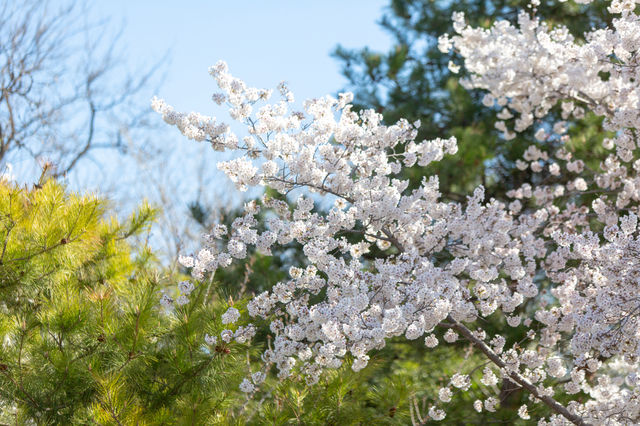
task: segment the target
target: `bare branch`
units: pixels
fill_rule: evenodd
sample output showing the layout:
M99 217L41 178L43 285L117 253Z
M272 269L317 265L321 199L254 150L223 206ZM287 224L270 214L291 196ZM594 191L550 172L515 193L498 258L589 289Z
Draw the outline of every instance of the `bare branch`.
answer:
M124 69L119 34L111 35L109 21L90 22L82 18L88 15L84 0L68 0L61 8L49 1L27 0L20 2L6 2L0 9L0 164L17 159L36 165L45 158L57 167L52 176L60 176L70 172L94 149L123 149L121 132L149 126L147 97L137 98L149 85L164 59L146 69L132 72Z

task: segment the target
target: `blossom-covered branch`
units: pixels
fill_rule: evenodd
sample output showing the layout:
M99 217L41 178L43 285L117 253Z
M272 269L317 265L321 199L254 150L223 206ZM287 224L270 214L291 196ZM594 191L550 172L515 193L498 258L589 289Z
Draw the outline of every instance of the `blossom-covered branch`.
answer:
M382 348L391 337L423 338L427 347L437 347L436 326L450 326L443 339L452 344L460 334L495 364L484 369L481 384L490 387L502 376L530 392L532 403L543 403L554 412L545 424L628 424L640 421L638 359L640 355L639 238L637 227L640 161L635 154L639 114L637 51L640 46L640 24L632 3L614 1L609 11L622 14L610 27L586 34L586 43L579 45L564 27L552 28L523 12L518 16L519 28L501 21L489 29L468 28L461 13L454 16L456 35L439 39L442 50L456 49L470 74L464 85L489 91L484 104L501 106L497 128L503 132L506 144L517 133L538 125L534 142L516 166L544 176L509 192L505 200L486 199L480 186L462 203L442 201L437 176L426 177L413 189L400 173L408 167L424 167L458 151L455 138L416 141L419 124L402 120L388 126L374 110L353 111L349 93L304 102L304 111L292 111L293 96L284 84L279 86L280 100L270 103L272 91L251 88L231 75L222 61L209 70L223 92L214 95L214 102L227 105L232 118L246 126L247 135L240 137L211 117L177 112L161 100L154 99L153 108L189 138L242 154L218 165L241 192L252 186L270 187L283 194L302 187L307 191L290 208L288 203L267 197L245 205L245 214L235 219L231 227L215 226L199 253L180 257L196 279L245 257L249 246L269 255L273 247L295 242L301 245L307 263L290 269L288 278L252 299L247 306L249 317L269 320L274 343L264 352L265 370L275 364L280 379L299 374L315 384L325 368L338 368L348 356L355 372L365 367L372 351ZM570 120L581 120L587 110L606 117L606 128L617 133L603 144L611 151L598 170L586 169L585 161L566 150ZM506 327L525 327L526 343L508 344L504 335L485 332L478 318L502 317ZM456 373L438 395L442 404L451 400L451 388L470 389L472 377ZM247 341L256 331L252 325L222 332L221 339ZM257 391L265 372L243 381L242 389L249 393ZM491 395L473 405L478 410L494 411L499 399ZM551 125L542 119L559 103L563 121ZM332 197L333 208L315 209L313 194ZM263 207L271 210L266 230L259 229L256 216ZM555 395L588 394L563 406ZM240 315L233 307L222 320L231 328ZM428 415L436 421L445 417L443 408L432 405ZM519 416L529 418L527 405L521 406ZM377 256L365 256L376 244ZM561 145L542 143L552 137ZM462 323L474 323L473 331Z

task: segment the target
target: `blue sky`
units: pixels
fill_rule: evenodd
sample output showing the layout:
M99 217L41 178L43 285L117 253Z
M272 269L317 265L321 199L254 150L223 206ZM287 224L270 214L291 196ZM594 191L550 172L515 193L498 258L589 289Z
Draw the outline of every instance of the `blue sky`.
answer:
M339 72L339 65L329 54L338 43L352 48L367 46L385 50L390 40L377 24L389 0L314 1L290 0L256 1L242 1L196 0L179 2L163 0L152 1L111 0L93 4L93 12L124 24L122 41L131 60L139 65L155 60L169 51L169 62L159 95L179 109L199 111L205 113L213 107L209 97L216 87L207 73L208 67L220 59L227 61L233 74L255 87L272 87L282 80L287 81L299 100L336 92L346 84Z

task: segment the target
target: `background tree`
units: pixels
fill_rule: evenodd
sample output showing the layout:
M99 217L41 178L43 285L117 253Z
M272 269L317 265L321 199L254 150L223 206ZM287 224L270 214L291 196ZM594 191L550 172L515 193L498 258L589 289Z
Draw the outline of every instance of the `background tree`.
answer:
M40 160L48 160L56 166L51 172L55 176L64 175L77 167L79 161L87 156L92 150L109 148L125 152L131 148L128 138L140 139L139 131L148 127L148 100L136 97L148 84L158 65L154 64L143 70L129 71L123 62L117 35L109 39L110 29L106 22L92 22L88 17L88 9L84 3L73 1L57 2L33 0L20 1L3 1L0 6L0 166L13 162L32 172ZM137 141L135 145L139 150L143 145Z

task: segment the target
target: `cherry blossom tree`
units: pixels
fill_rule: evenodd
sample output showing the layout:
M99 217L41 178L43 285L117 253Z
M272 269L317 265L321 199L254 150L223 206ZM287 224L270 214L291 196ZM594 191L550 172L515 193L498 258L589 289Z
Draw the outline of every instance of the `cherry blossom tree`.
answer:
M209 70L222 91L212 97L217 104L227 106L233 119L246 125L247 135L239 136L212 117L178 112L161 100L153 99L153 108L190 139L210 144L215 150L240 152L238 158L218 164L240 192L251 186L268 187L284 195L302 187L304 191L291 208L284 200L267 197L245 204L245 212L229 226L214 227L200 252L179 259L196 281L247 256L249 246L268 256L274 247L296 242L301 245L307 262L290 268L290 278L255 296L242 311L232 308L221 318L228 329L208 340L247 342L255 333L255 325L234 326L241 316L270 323L273 340L263 354L263 369L249 373L240 388L248 394L256 394L273 365L279 377L302 376L312 385L326 369L340 367L349 358L355 371L365 368L372 352L383 347L389 338L423 339L427 348L464 339L488 359L480 375L458 373L438 392L439 403L416 415L415 423L446 418L447 402L476 383L486 388L486 397L472 404L477 411L493 411L500 402L492 386L504 379L530 394L530 403L521 406L517 415L528 420L535 405L543 404L553 413L538 424L637 424L640 420L640 332L638 201L640 197L640 163L636 143L640 121L640 23L634 0L614 0L610 5L611 27L591 30L579 44L565 27L550 27L536 16L536 2L520 13L516 24L500 20L488 29L467 26L462 12L453 14L455 35L442 35L438 45L443 52L454 50L464 63L449 65L455 71L462 65L470 75L461 82L466 88L486 90L485 106L498 109L498 127L507 145L516 133L535 127L535 138L517 167L532 170L535 180L507 193L506 199L486 199L483 187L478 187L462 202L441 201L437 176L428 176L414 190L398 174L404 167L425 166L457 152L456 139L415 140L421 123L402 120L388 126L374 110L353 112L349 93L305 101L303 111L294 111L292 94L283 83L277 88L281 99L271 102L272 91L250 87L231 75L222 61ZM604 116L604 127L614 135L603 142L609 154L597 169L591 168L567 149L569 127L588 113ZM512 342L505 338L507 327L525 329L526 341ZM180 283L187 290L178 298L164 297L163 304L186 303L194 285ZM487 319L497 319L505 328L502 333L484 329ZM259 226L255 216L264 208L271 210L265 228ZM559 107L563 120L552 125L543 118ZM334 203L328 210L315 207L321 197ZM439 327L447 330L441 342L434 331ZM382 255L373 258L365 255L374 249Z

